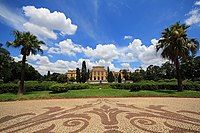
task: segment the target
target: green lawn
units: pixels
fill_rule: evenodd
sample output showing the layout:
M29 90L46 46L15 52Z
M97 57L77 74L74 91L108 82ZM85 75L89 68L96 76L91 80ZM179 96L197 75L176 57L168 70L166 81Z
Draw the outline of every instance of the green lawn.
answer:
M20 96L10 93L0 94L0 101L22 100L29 99L38 99L57 98L72 98L91 97L148 97L146 96L153 97L155 96L160 97L196 97L200 98L200 91L189 91L179 92L172 90L165 90L149 91L143 90L136 92L131 92L128 90L107 89L100 89L102 90L96 89L87 89L83 90L71 90L65 93L63 93L51 94L50 91L38 91L26 93L24 95Z

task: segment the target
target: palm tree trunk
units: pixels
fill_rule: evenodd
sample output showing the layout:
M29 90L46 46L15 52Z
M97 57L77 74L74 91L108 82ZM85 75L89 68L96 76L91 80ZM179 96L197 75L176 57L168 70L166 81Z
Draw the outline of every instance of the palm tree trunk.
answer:
M23 55L22 62L21 73L21 77L20 86L18 91L18 95L23 95L24 91L24 83L25 69L26 55Z
M177 75L178 87L178 91L181 92L183 91L182 84L181 74L180 69L180 64L178 59L177 57L176 64L176 71Z

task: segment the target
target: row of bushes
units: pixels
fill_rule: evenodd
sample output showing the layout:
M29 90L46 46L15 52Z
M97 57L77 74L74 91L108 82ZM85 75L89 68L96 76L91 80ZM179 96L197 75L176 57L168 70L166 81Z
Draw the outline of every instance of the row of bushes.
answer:
M53 92L54 93L68 92L66 91L70 90L75 90L86 89L90 87L86 84L59 84L55 82L56 83L49 82L48 84L47 82L41 83L35 82L34 84L32 83L25 83L25 90L26 92L37 91L46 91L48 90ZM17 92L19 88L19 84L0 84L0 94L3 93L17 93Z
M144 84L145 83L141 84L137 83L123 84L116 83L114 84L110 84L110 87L114 89L123 89L132 91L147 90L177 90L177 84L173 83L165 83L149 84L150 83ZM188 84L183 84L183 90L189 90L200 91L200 85L198 84L192 84L186 83Z
M25 84L25 90L26 92L37 91L41 91L50 90L50 86L51 86L57 82L49 81L40 82L36 81L26 81ZM16 84L12 83L8 84L0 84L0 93L9 93L7 92L13 93L17 93L17 92L19 88L19 82Z
M81 84L60 84L56 82L48 81L40 82L42 83L35 81L26 81L25 84L25 90L26 92L37 91L52 91L53 93L57 93L66 92L69 90L76 90L92 88L98 88L100 87L95 85ZM114 89L123 89L132 91L147 90L164 90L162 89L169 90L177 90L177 83L175 82L140 82L136 83L125 83L127 84L121 83L115 83L103 85L101 85L101 88L110 88L110 87ZM17 84L0 84L0 93L9 93L7 92L13 93L17 93L19 87L19 83ZM183 85L183 89L186 90L191 90L200 91L200 84L199 84L195 82L185 82Z

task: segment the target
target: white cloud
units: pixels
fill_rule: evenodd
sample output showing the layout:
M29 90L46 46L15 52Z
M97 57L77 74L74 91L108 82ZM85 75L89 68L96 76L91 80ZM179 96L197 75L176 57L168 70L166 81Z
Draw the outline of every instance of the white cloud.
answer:
M128 47L132 52L133 56L136 56L143 52L145 52L147 48L145 45L142 45L142 41L139 39L134 39L133 42L129 43Z
M75 56L77 52L78 53L81 53L82 51L82 47L74 43L73 43L71 39L67 39L63 41L62 41L55 45L59 47L53 47L49 48L48 53L61 54L66 54L70 56Z
M193 9L187 14L186 15L190 17L186 19L185 22L188 26L189 25L198 24L200 27L200 8L198 7L199 8L196 7ZM195 5L199 6L200 5L200 1L196 1L198 2L195 2Z
M46 8L36 8L33 6L24 6L23 8L25 16L29 18L29 21L24 24L25 27L26 25L26 29L32 32L36 32L37 31L33 31L33 27L40 27L42 30L42 35L47 37L48 38L56 39L57 37L55 32L54 31L54 30L58 30L59 31L63 34L73 35L76 31L77 30L77 26L73 24L72 25L71 19L66 17L64 13L59 12L55 11L54 12L50 12L50 10Z
M152 64L155 65L160 65L166 61L166 60L162 58L160 54L161 54L161 52L160 50L157 54L156 49L155 47L158 41L159 40L153 39L151 40L151 44L153 45L148 46L142 45L142 41L139 39L134 39L132 43L130 43L128 47L132 52L134 57L138 58L138 60L142 65L142 67L145 67Z
M86 61L87 70L89 68L91 70L93 66L105 66L105 70L106 69L107 69L106 67L109 66L110 70L115 71L119 71L120 69L121 68L116 68L114 64L108 61L102 60L96 61L92 61L89 59L85 59L81 58L77 61L72 61L58 60L54 62L51 62L48 57L49 56L42 56L38 54L36 55L31 55L27 57L27 62L32 65L33 65L35 69L39 71L42 75L46 74L49 71L51 71L52 74L53 72L60 73L66 73L68 69L69 70L72 70L77 68L78 66L81 70L83 60L84 61ZM22 55L17 56L19 57L14 57L15 61L21 61Z
M125 36L124 35L124 40L128 39L132 39L133 37L129 35Z
M48 47L45 45L40 45L42 50L44 51L48 50Z
M66 17L64 13L56 11L52 12L50 12L50 10L46 8L36 8L33 6L25 6L22 8L24 12L24 14L23 14L15 9L10 9L2 4L1 2L0 4L0 15L1 19L14 28L21 31L29 31L33 34L38 36L40 39L40 37L46 39L50 38L55 40L58 36L56 32L60 35L71 35L75 34L75 33L77 29L77 25L73 24L72 23L71 19Z
M119 52L117 51L117 47L113 44L105 44L107 45L98 44L95 49L93 49L89 47L84 48L83 51L86 56L94 59L102 59L108 61L113 61L113 60L118 58Z
M31 33L35 35L40 36L43 38L48 39L46 38L57 39L57 36L55 32L54 34L54 32L50 30L45 27L41 27L32 23L28 22L27 22L23 24L23 26L26 31L30 31Z
M123 63L119 65L123 66L121 67L129 68L130 66L130 64L128 63Z
M19 57L13 57L15 62L22 61L22 55L17 56Z
M196 1L195 4L196 5L200 6L200 1Z

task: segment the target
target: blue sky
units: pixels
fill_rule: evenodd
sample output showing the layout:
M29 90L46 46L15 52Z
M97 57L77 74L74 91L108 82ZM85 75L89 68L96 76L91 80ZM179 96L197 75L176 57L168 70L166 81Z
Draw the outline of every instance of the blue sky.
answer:
M141 66L144 68L151 64L156 65L160 65L166 61L159 56L161 51L156 54L155 50L155 46L160 37L163 29L178 21L191 26L188 31L189 37L200 39L200 1L186 0L103 0L56 0L52 1L46 0L0 0L0 32L1 30L0 42L4 44L8 41L13 41L12 30L29 31L41 40L45 41L46 45L42 47L44 51L43 55L38 54L38 55L28 57L28 62L32 65L42 74L46 74L48 70L55 72L64 73L69 69L74 69L81 66L82 61L86 60L88 68L97 65L109 66L111 70L128 69L132 71ZM7 48L16 61L21 60L20 49Z

